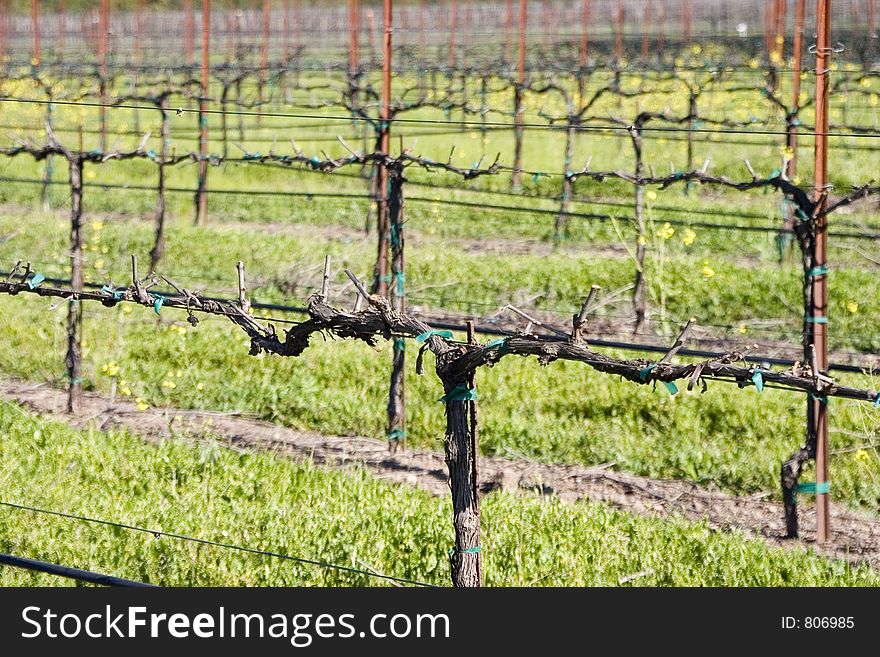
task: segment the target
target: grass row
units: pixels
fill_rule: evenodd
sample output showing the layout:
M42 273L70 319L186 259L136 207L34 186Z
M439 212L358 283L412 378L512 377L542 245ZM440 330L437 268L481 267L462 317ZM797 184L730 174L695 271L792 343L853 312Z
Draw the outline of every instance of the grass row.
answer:
M126 433L74 430L61 423L38 419L5 402L0 405L0 477L5 482L3 500L327 562L367 572L357 574L261 556L0 507L0 550L169 586L247 585L366 586L386 583L367 574L371 571L442 585L448 584L447 548L452 544L450 501L433 497L422 492L381 482L360 471L332 472L267 454L232 451L213 441L195 445L175 440L149 445ZM594 503L569 504L493 493L483 501L483 548L486 584L496 586L534 585L657 586L779 586L878 585L877 575L868 569L818 557L814 553L773 548L735 532L715 532L703 523L640 518ZM68 584L51 576L0 566L0 586Z

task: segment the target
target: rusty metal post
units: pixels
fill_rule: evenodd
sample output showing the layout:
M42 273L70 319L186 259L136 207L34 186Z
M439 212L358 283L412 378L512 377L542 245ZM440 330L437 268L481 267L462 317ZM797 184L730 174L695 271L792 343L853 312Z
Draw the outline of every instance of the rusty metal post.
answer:
M2 63L4 59L6 51L8 27L7 23L8 17L6 4L6 0L0 0L0 63Z
M665 45L665 25L667 14L665 0L659 0L659 8L657 24L658 31L657 40L658 51L662 51Z
M589 42L588 38L589 34L590 10L590 0L582 0L582 22L580 48L580 63L582 67L586 66L588 59L588 46Z
M65 35L66 13L66 8L64 0L59 0L58 10L57 12L59 27L56 48L57 57L59 64L63 64L63 55L65 48Z
M418 29L419 31L419 69L425 69L425 50L426 46L425 37L425 0L420 0L419 9Z
M624 20L625 15L624 11L623 0L618 0L617 4L616 21L615 46L615 61L619 67L623 57L623 42Z
M511 182L514 190L519 191L521 187L522 153L523 128L522 103L526 78L525 66L526 58L526 42L527 10L528 4L527 0L520 0L519 9L519 32L518 55L518 82L515 88L514 117L515 128L514 169Z
M208 150L209 143L207 110L208 106L210 62L210 0L202 0L201 78L199 106L199 125L200 129L199 148L198 186L196 201L196 225L203 225L207 224L207 215L208 211L207 200Z
M683 34L685 45L690 47L692 39L692 0L685 0L683 3Z
M109 24L109 0L101 0L99 45L100 69L100 147L102 151L107 149L107 101L108 69L109 51L110 47L109 40L110 29Z
M136 69L139 70L142 60L141 55L142 33L142 22L143 0L137 0L135 4L135 22L134 55L134 61Z
M349 0L348 4L349 8L349 73L352 78L357 74L359 66L359 43L360 21L360 4L359 0Z
M505 30L504 45L504 60L505 64L510 62L512 46L511 35L513 19L513 0L506 0Z
M649 34L652 18L652 9L653 9L651 0L647 0L645 5L642 24L643 26L642 32L641 55L642 60L645 61L648 59L649 51Z
M456 40L457 18L457 0L450 0L450 12L449 25L450 31L449 35L448 58L448 62L450 82L451 84L452 72L454 71L456 63Z
M876 51L877 37L876 23L877 19L877 7L876 0L868 0L867 13L867 42L866 46L868 55L872 55Z
M285 0L284 5L282 21L283 37L283 61L285 69L289 65L290 53L290 0Z
M787 9L787 4L786 0L778 0L777 4L778 8L776 14L776 22L774 46L778 62L782 65L784 61L785 45L785 29Z
M295 0L294 5L294 23L295 27L294 34L295 39L294 44L297 51L302 45L302 4L301 0Z
M828 150L830 54L831 0L817 0L816 92L815 101L816 110L815 133L815 171L814 178L815 200L818 204L817 213L821 214L826 203L828 176ZM828 459L828 433L827 400L810 396L808 403L813 420L816 443L816 479L817 543L822 544L829 540L829 501L826 487L829 480ZM827 273L812 277L812 317L808 318L810 344L814 350L817 368L823 373L827 370L828 358L828 296ZM812 267L824 271L827 267L827 216L818 216L812 260Z
M225 60L227 64L233 60L234 52L235 16L235 11L233 7L233 0L226 0L226 22L225 49L226 53Z
M257 125L262 126L264 95L269 63L269 44L271 5L270 0L263 0L262 7L262 35L260 53L260 63L258 79L258 104Z
M32 66L36 68L40 67L41 57L40 19L40 9L39 0L32 0L31 7L32 41Z
M582 22L580 40L580 65L581 71L577 74L578 94L578 105L582 105L585 92L585 82L586 68L588 60L588 43L590 10L590 4L589 0L582 0L581 15Z
M186 64L192 66L194 63L194 23L193 0L186 0L184 4L184 51Z

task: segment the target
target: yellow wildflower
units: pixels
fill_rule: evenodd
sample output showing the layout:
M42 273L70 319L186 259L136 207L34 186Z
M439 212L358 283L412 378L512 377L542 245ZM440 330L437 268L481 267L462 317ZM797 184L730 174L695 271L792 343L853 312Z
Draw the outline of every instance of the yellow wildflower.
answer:
M740 324L737 330L740 334L744 334L747 332L747 328L745 324Z
M649 190L646 194L647 199L651 201L653 201L657 199L657 195L656 191L652 190Z
M675 230L669 222L666 222L662 227L662 228L656 231L656 235L659 239L666 240L671 238L675 232Z
M704 261L702 269L702 274L706 279L713 277L715 274L715 270L710 267L708 261Z
M109 362L101 367L101 373L107 376L113 377L119 375L119 368L117 362Z
M683 238L682 236L682 241L685 246L689 246L693 244L696 237L696 233L691 228L687 228L684 233Z
M857 302L855 301L849 301L847 304L847 309L851 314L855 314L858 312L859 306Z
M142 398L138 396L135 400L136 404L137 411L144 411L148 409L150 405Z
M162 387L169 389L173 389L177 387L177 385L174 381L166 380L162 382Z
M100 231L104 226L103 222L99 220L95 220L91 222L91 228L96 231Z
M867 462L870 458L868 452L864 449L858 449L855 455L856 460L862 462Z
M198 384L197 382L196 388L198 391L202 391L204 388L204 384L200 382Z

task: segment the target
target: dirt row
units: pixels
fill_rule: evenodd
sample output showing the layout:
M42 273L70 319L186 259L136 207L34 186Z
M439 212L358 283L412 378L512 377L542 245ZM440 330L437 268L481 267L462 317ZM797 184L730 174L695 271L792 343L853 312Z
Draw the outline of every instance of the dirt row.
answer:
M880 520L849 511L836 504L832 508L832 534L830 544L816 546L814 533L815 519L813 506L801 506L802 540L785 540L782 504L766 499L769 495L739 496L708 490L687 481L653 479L615 471L613 462L595 467L549 464L495 457L480 458L480 487L485 494L497 489L560 499L567 502L582 500L601 501L624 511L657 518L677 516L692 520L705 520L713 528L721 530L737 529L774 545L794 549L813 548L825 555L880 567ZM297 460L309 459L322 466L337 468L364 468L385 481L421 488L435 495L448 495L447 473L441 452L424 449L407 449L405 453L390 454L384 441L362 437L327 436L316 432L299 431L237 415L205 411L154 408L138 412L134 404L91 393L85 394L82 413L72 418L64 414L66 393L49 385L7 380L0 382L0 394L5 400L16 402L41 415L65 421L76 427L93 426L103 430L122 428L153 442L174 436L195 440L219 440L232 448L267 450Z

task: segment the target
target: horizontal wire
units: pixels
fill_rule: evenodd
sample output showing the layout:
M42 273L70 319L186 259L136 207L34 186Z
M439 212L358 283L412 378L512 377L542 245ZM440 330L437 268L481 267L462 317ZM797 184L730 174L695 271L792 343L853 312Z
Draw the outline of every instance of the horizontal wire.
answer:
M233 116L253 116L291 118L307 120L380 122L382 119L352 115L345 116L329 115L319 115L248 110L194 109L178 107L168 109L180 115L188 112L194 114L211 114ZM557 131L569 130L569 126L524 122L519 125L507 122L402 118L393 118L386 121L389 125L398 124L479 126L513 128L519 127L524 128ZM643 126L638 129L643 132L752 135L769 136L788 136L787 131L769 130L746 130L731 128L716 128L660 126ZM156 110L156 106L104 103L88 101L54 100L10 97L0 97L0 102L46 105L54 105L137 110ZM621 125L600 125L580 124L572 127L575 131L586 132L604 131L611 132L630 131L631 126ZM798 136L817 136L868 139L880 138L880 134L828 132L820 133L801 131Z
M406 196L405 201L410 202L473 208L494 211L506 211L515 213L550 216L560 216L603 223L616 220L634 221L634 217L582 212L571 210L563 212L557 209L480 203L444 198L438 199L415 196ZM272 196L313 199L311 198L373 200L369 192L299 192L278 190L240 189L218 189L208 189L207 194ZM745 232L757 232L777 235L794 232L781 227L719 223L660 217L656 221L678 226ZM159 192L155 186L114 183L86 182L82 186L104 189L113 189L134 191ZM871 241L880 240L880 232L843 232L832 230L827 233L832 237ZM0 177L0 182L36 185L65 185L64 181ZM630 204L572 199L573 203L617 206L631 208ZM169 186L163 189L169 193L195 193L198 189ZM851 222L835 222L836 225L853 228L866 228ZM767 219L762 215L733 214L738 217ZM542 196L525 197L560 202L559 198ZM484 193L479 190L451 187L449 188ZM666 210L655 208L659 211L686 211L673 208ZM485 191L489 194L498 194L502 192ZM721 212L706 214L725 215ZM250 161L232 160L236 163ZM424 184L430 188L435 185ZM352 178L361 176L354 174Z
M587 339L592 345L640 352L667 352L669 347L636 342L615 341L598 339ZM450 317L462 320L471 319L471 317L460 317L436 309L433 311L442 315L436 319L427 314L424 315L433 327L466 332L468 325L448 322ZM304 306L293 306L252 301L250 307L299 314L308 314L308 308ZM827 369L855 373L862 373L873 370L876 364L859 365L831 362ZM516 335L513 331L487 326L480 324L475 327L476 333L483 335L507 336ZM745 358L751 362L768 362L774 364L791 366L795 364L795 360L756 356ZM678 353L702 357L719 357L725 354L720 352L684 349ZM793 349L802 348L801 345L765 345L768 348L786 348ZM275 318L262 318L267 321L292 324L303 323ZM96 289L98 285L86 283L84 287ZM52 279L47 277L48 282L56 281L69 282L63 279ZM225 315L228 313L212 312L209 315ZM203 297L209 300L224 300L211 297ZM170 296L171 292L164 292L165 296ZM704 341L711 342L711 338L705 338ZM482 304L496 307L494 304ZM192 310L198 313L198 308Z
M14 503L0 500L0 505L14 509L48 515L95 524L99 524L132 531L151 534L157 538L163 536L179 540L225 549L297 562L345 572L417 586L434 588L434 585L410 579L382 574L318 560L303 558L275 552L256 549L194 537L181 534L146 528L118 522L92 518L85 516Z

